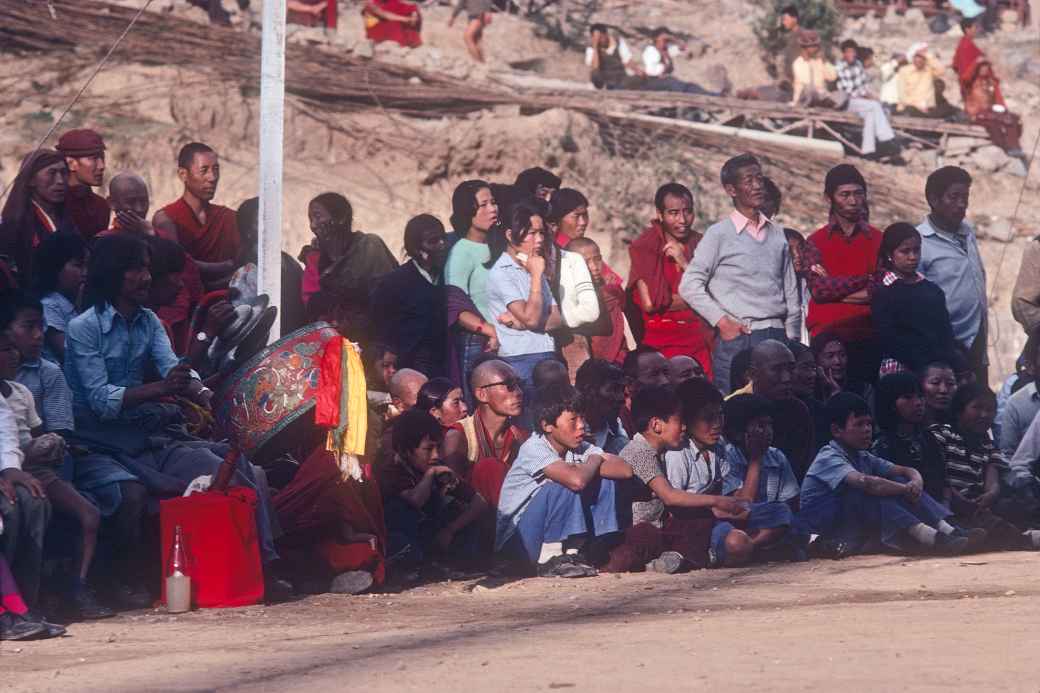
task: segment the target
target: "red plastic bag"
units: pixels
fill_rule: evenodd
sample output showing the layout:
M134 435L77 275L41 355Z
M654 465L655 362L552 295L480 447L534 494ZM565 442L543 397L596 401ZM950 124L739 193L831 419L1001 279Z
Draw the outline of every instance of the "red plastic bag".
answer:
M193 604L201 608L232 607L255 604L264 597L264 583L255 518L256 494L249 488L232 488L227 493L205 492L162 501L160 505L160 516L164 578L166 574L165 564L172 546L175 527L180 525L186 543ZM166 597L163 579L163 603Z

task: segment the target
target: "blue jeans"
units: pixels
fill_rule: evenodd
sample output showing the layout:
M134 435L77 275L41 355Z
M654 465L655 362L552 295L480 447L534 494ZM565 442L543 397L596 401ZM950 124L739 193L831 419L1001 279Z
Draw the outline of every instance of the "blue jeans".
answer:
M558 358L554 352L541 352L541 353L517 355L501 358L512 367L521 381L524 398L524 404L520 424L528 430L535 431L537 422L533 420L533 409L536 390L532 377L535 367L543 361Z
M459 371L464 398L470 411L474 411L476 403L470 383L470 376L477 358L484 353L487 342L487 337L466 332L462 332L453 337L457 340L456 347L456 353L459 360Z
M616 507L616 486L613 480L599 478L579 494L551 480L542 486L524 510L519 520L516 531L528 559L534 564L538 561L543 543L561 542L571 537L590 534L599 537L619 531Z
M727 395L732 391L730 377L731 364L734 357L743 350L752 348L765 340L771 339L783 341L787 338L784 330L780 328L768 328L754 331L748 335L742 335L732 340L724 341L720 337L716 337L712 355L712 364L715 387Z
M799 516L811 530L823 536L856 541L862 541L870 535L878 535L886 546L898 548L901 535L909 528L921 522L935 529L938 523L951 515L950 511L924 492L917 504L912 504L902 497L890 496L874 496L843 484L838 490L808 508L803 508Z

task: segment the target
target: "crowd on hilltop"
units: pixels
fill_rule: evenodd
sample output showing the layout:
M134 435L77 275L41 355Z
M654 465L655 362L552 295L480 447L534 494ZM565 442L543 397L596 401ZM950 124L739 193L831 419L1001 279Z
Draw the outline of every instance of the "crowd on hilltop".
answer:
M340 334L333 358L321 358L322 393L312 413L248 456L236 456L212 410L213 393L249 353L230 350L265 312L257 288L257 199L245 200L236 210L214 203L221 177L219 154L203 143L186 144L175 161L184 194L154 213L145 180L127 171L112 177L104 198L105 142L94 130L73 130L24 158L0 215L0 519L0 638L44 638L64 631L49 618L99 618L152 604L157 592L156 503L234 463L232 486L253 489L266 595L272 602L302 592L356 593L419 578L487 573L567 578L644 569L663 572L881 551L951 555L976 550L1031 550L1040 545L1038 492L1040 331L1040 242L1026 252L1013 306L1029 337L1018 368L996 394L988 388L986 276L968 211L973 178L963 169L946 166L929 175L922 191L930 212L915 223L870 215L868 180L851 164L836 165L820 183L830 214L808 235L779 224L783 187L751 153L728 159L718 180L733 209L700 233L690 186L666 181L648 203L648 222L629 247L630 271L623 279L589 235L597 200L544 168L525 169L511 184L467 179L454 189L448 226L431 213L414 216L405 226L402 264L378 235L357 230L350 201L335 191L315 196L307 210L313 237L296 259L283 253L280 325L285 340L332 324Z

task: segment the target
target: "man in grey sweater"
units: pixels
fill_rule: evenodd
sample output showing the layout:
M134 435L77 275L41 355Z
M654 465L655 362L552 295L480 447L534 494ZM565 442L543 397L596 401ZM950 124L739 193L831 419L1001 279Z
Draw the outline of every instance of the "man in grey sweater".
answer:
M746 153L726 161L721 172L721 183L735 206L732 214L708 228L697 247L680 283L679 294L694 310L717 330L712 359L715 385L726 394L730 391L730 364L736 354L767 339L800 339L801 315L795 271L783 229L758 211L765 201L762 167L755 157Z

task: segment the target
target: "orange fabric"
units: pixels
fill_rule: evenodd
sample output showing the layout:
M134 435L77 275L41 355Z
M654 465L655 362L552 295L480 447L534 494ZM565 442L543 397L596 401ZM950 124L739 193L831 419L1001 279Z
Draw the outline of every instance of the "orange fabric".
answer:
M240 239L238 234L236 212L230 208L211 204L207 210L207 222L202 226L194 212L184 199L179 199L161 209L173 222L177 228L177 240L194 259L206 262L221 262L236 259L240 251Z
M318 389L315 395L315 425L327 428L334 428L338 426L340 421L339 405L340 401L340 391L342 383L342 349L344 344L342 339L333 339L326 344L322 355Z
M495 457L486 457L477 461L471 472L471 485L488 503L493 509L498 507L502 485L510 465Z

